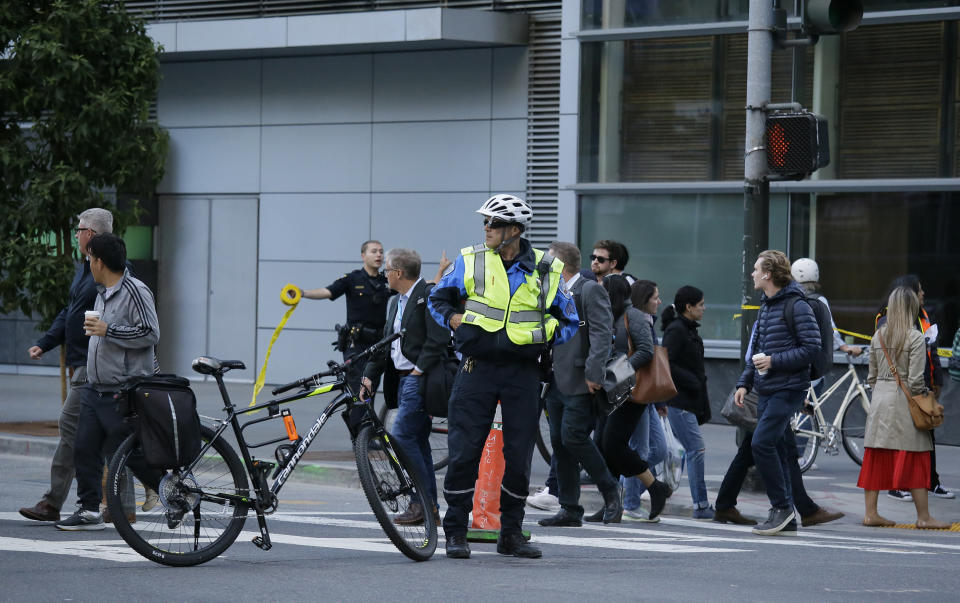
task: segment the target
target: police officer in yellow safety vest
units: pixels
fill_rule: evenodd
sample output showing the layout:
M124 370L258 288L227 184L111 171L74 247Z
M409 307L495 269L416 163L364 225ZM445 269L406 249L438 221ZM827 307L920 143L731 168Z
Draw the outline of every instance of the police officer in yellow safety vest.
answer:
M500 494L501 529L496 551L501 554L532 558L541 557L541 551L525 542L521 531L539 415L539 358L551 344L567 341L575 334L579 321L575 306L562 284L562 262L533 247L521 235L532 220L532 211L522 199L508 195L497 195L487 200L477 212L484 217L485 242L461 250L452 270L433 288L427 307L437 322L455 331L456 348L463 357L449 399L448 430L449 463L442 491L448 506L443 522L447 557L469 558L470 550L466 538L480 459L499 401L502 414L505 469Z

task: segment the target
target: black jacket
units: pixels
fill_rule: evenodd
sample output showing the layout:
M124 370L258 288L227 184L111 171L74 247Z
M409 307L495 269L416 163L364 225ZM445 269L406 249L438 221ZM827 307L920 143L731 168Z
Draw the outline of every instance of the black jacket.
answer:
M667 401L666 404L695 414L699 424L707 423L711 416L704 364L704 347L703 342L697 331L699 323L678 315L666 328L661 342L668 352L671 374L678 393L675 397Z
M83 330L84 312L93 309L97 293L97 287L90 270L89 262L84 260L78 266L69 291L68 305L59 313L48 330L36 343L45 353L60 345L64 345L66 350L66 367L86 366L89 337L85 335Z
M401 328L406 330L401 342L401 353L424 373L424 388L423 392L428 410L432 408L439 411L430 413L442 416L440 409L445 408L449 392L448 365L456 362L448 352L450 341L450 332L432 319L427 308L427 300L433 285L420 280L411 290L401 318ZM391 358L391 347L386 347L378 354L370 358L364 368L364 376L372 380L375 390L381 376L384 376L384 397L389 407L395 408L397 404L399 377ZM385 337L392 334L400 295L394 295L388 302L386 320L383 332Z

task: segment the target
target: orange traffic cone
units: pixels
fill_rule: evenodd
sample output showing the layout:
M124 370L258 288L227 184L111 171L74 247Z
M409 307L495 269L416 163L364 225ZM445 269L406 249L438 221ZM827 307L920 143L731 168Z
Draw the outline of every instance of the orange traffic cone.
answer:
M476 529L489 530L500 530L500 489L504 472L503 441L502 425L500 421L498 406L497 416L487 439L481 459L477 479L473 504L473 516L472 527Z

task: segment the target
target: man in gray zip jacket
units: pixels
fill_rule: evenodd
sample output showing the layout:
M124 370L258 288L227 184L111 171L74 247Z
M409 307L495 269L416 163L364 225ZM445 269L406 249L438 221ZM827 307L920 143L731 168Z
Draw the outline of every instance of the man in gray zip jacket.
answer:
M155 370L155 346L159 339L159 328L153 295L145 284L131 276L126 269L126 252L123 240L109 232L92 237L87 247L91 271L99 287L94 309L102 314L100 318L85 318L84 331L90 336L87 359L88 384L81 389L82 403L75 445L75 461L79 507L72 516L55 524L61 530L98 530L104 528L104 520L99 508L102 495L101 479L105 453L108 460L129 432L129 428L117 411L114 396L124 383L137 376L153 374Z

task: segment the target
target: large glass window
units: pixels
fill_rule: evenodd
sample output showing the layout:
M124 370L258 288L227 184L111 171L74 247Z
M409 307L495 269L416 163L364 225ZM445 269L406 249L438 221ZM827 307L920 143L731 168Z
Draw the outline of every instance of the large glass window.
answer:
M742 180L745 130L747 35L732 35L615 41L582 44L579 181L584 182L612 182ZM773 54L772 77L772 101L785 102L792 100L792 53L780 52ZM806 48L803 63L798 68L798 99L807 107L812 103L813 51Z
M747 47L746 34L584 43L582 47L579 181L584 182L621 182L739 180L743 175ZM792 52L773 52L771 102L784 102L796 98L802 105L826 116L831 126L832 163L817 175L822 179L854 179L960 177L960 130L957 126L960 101L960 37L955 20L862 27L842 36L823 36L815 50L806 48L801 66L792 66Z
M711 23L721 21L747 21L749 13L749 0L584 0L582 4L582 28L586 30L698 23ZM960 5L960 0L870 0L865 7L865 11L883 11L948 7ZM794 2L781 2L788 11L792 10Z
M925 307L932 312L939 327L939 346L950 347L960 319L960 238L956 234L960 228L960 192L917 192L819 194L806 204L795 202L793 214L794 232L806 230L807 236L794 236L793 257L810 256L818 261L823 294L828 298L838 328L868 335L873 333L875 316L893 278L906 274L918 274L925 292Z
M748 20L749 0L584 0L582 29L615 28L737 20Z
M703 339L739 339L741 280L741 251L743 227L743 195L679 194L633 196L615 195L585 196L581 198L580 244L582 256L588 258L597 239L613 239L626 245L631 256L625 270L639 279L648 279L658 283L664 304L671 303L678 287L693 284L704 291L708 309L700 332ZM787 202L785 196L774 195L770 210L770 246L781 249L786 249Z

